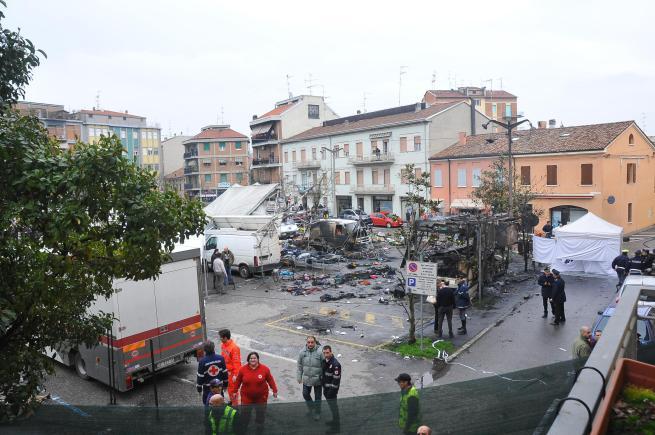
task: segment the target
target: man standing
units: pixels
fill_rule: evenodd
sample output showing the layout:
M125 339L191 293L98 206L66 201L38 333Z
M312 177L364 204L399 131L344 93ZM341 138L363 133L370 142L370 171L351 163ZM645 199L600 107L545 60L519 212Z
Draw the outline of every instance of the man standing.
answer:
M225 361L228 374L228 379L227 390L231 405L236 406L239 404L239 399L238 390L236 386L236 378L241 367L241 356L239 347L231 338L231 333L229 329L220 329L219 334L221 345L221 353Z
M332 420L327 423L330 427L329 433L340 433L340 419L337 398L342 371L340 363L334 356L330 345L325 345L323 348L323 357L324 355L322 383L323 391L332 415Z
M225 285L231 284L234 285L234 282L232 276L231 270L233 263L234 265L235 259L234 255L227 246L225 246L222 253L224 265L226 272L226 279L224 282Z
M306 346L299 354L297 362L297 381L303 385L302 393L307 405L309 413L313 415L314 420L319 421L321 410L320 403L322 396L321 376L322 374L323 359L322 352L314 336L308 336L306 340ZM315 398L312 400L311 392L313 387Z
M633 270L638 270L643 273L643 267L644 259L640 250L636 250L635 253L634 257L630 260L630 270L635 269Z
M558 325L566 321L564 309L564 304L566 301L565 285L565 281L561 277L559 271L553 268L552 272L554 279L552 286L551 300L555 309L555 320L550 324L554 325Z
M552 295L552 286L554 279L549 267L545 267L538 279L538 283L541 287L541 291L543 306L543 314L542 318L548 318L548 304L550 299ZM551 310L554 317L555 315L555 310L553 305L551 302Z
M215 394L209 398L209 402L210 410L208 414L206 429L205 433L208 435L233 435L236 433L237 419L238 418L237 411L225 403L223 396L219 394Z
M449 339L454 337L452 330L452 319L453 309L455 305L455 297L453 289L445 285L445 282L442 281L438 290L437 291L437 299L436 303L437 315L437 338L442 338L444 316L446 318L448 323Z
M401 373L395 380L398 384L401 390L400 404L398 425L402 431L403 435L415 435L419 426L420 416L419 394L415 387L411 384L411 376L406 373Z
M458 335L463 335L467 334L466 323L467 323L466 314L466 310L471 306L471 302L469 292L469 287L465 278L460 278L457 289L455 292L455 305L459 312L459 317L461 322L461 326L458 330Z
M625 277L629 271L631 262L629 257L627 255L629 251L627 249L623 249L620 255L615 258L612 262L611 266L615 271L617 275L618 279L618 283L617 287L619 287L624 283Z
M197 391L202 394L202 403L207 403L207 397L210 393L210 382L215 379L219 379L225 386L227 379L227 372L224 358L221 356L216 354L214 344L212 341L209 340L204 343L203 349L206 356L200 359L197 372Z
M219 288L218 292L222 293L224 286L226 275L227 274L222 257L217 248L212 256L212 268L214 273L213 278L213 289L216 289L216 282L219 281Z
M410 221L413 214L413 207L410 205L409 205L406 210L406 221L408 225L410 225Z
M543 232L544 231L546 239L547 238L552 238L552 234L553 228L550 221L547 221L545 225L542 228Z
M573 359L578 359L587 358L590 354L592 350L590 345L591 335L591 329L587 326L582 326L580 329L580 333L578 337L573 344L572 353Z

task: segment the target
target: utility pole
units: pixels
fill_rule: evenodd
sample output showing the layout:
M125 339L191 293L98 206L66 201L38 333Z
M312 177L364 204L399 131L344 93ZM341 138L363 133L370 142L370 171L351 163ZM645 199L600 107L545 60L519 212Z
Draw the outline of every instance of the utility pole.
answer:
M514 185L512 149L512 130L524 123L529 123L532 129L532 125L528 119L526 119L512 123L512 117L503 117L507 121L504 123L491 119L486 123L481 126L486 130L491 122L492 123L507 129L508 147L509 173L508 176L508 192L509 206L508 215L511 219L513 216L513 195Z
M337 215L336 196L336 192L335 173L336 175L335 167L335 163L336 155L343 149L342 147L334 146L333 150L327 147L321 147L321 149L327 151L331 153L331 174L332 196L334 212L335 217Z

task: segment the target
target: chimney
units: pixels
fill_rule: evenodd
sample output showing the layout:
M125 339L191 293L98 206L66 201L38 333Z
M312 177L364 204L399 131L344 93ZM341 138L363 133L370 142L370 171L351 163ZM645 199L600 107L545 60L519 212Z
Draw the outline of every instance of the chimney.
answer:
M546 121L538 121L538 127L539 129L543 129L547 128Z
M127 114L128 114L128 110L125 110L124 113Z
M256 120L258 117L256 114L254 115L252 115L252 120Z
M463 145L467 144L466 143L466 139L467 135L466 132L459 132L458 135L458 144Z
M357 110L356 114L359 115L361 114L361 110Z
M476 127L475 123L476 117L475 100L471 97L469 98L470 102L470 123L471 135L476 135Z
M556 119L551 119L548 121L549 127L550 128L556 128Z

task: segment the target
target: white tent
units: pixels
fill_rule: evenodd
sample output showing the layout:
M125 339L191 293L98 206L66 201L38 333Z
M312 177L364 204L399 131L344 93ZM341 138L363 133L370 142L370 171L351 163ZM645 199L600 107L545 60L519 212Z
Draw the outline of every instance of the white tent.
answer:
M587 213L574 222L554 229L553 233L556 241L552 255L552 267L563 272L579 272L608 275L615 274L610 264L620 252L623 229L606 221L591 213Z

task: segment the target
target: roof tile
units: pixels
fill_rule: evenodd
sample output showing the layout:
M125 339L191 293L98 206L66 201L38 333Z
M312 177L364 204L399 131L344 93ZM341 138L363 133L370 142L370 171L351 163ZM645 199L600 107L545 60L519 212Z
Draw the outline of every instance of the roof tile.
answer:
M248 137L240 133L228 128L224 129L206 129L202 131L198 134L192 137L189 141L196 139L248 139Z

